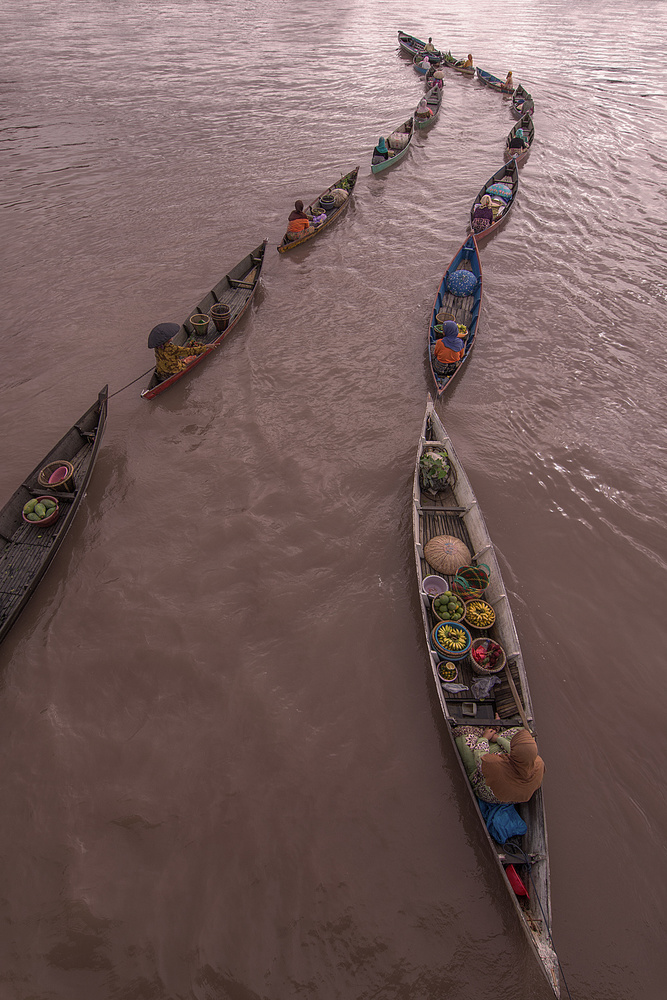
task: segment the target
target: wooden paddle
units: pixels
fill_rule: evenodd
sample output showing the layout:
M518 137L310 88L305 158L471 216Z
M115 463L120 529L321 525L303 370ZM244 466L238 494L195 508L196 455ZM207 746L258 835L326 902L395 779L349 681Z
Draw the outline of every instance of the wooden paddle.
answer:
M504 669L516 706L525 729L531 732L531 730L514 681L511 674L509 662L506 662Z

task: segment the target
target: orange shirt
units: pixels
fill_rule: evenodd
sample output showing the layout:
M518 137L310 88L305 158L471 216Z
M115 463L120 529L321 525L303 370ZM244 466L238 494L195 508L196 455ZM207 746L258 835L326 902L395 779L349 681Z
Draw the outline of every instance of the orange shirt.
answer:
M446 347L443 341L440 339L435 342L434 351L435 358L442 364L451 364L460 361L464 354L465 348L463 345L460 351L456 352Z
M305 232L309 227L309 220L306 218L297 218L288 222L287 231L289 233L296 233Z

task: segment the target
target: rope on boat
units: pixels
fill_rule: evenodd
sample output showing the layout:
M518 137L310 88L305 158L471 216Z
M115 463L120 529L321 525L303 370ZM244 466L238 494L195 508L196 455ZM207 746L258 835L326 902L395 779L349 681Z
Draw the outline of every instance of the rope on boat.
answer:
M527 855L519 845L508 841L503 847L504 854L509 859L520 863L526 867L528 872L528 876L534 893L540 907L550 943L555 955L558 966L568 998L572 998L567 982L553 939L550 925L545 912L534 880L532 874L532 863ZM514 858L510 857L514 851Z
M141 375L129 383L125 386L108 396L109 400L110 399L134 384L138 381L143 378L154 370L154 367L152 367Z

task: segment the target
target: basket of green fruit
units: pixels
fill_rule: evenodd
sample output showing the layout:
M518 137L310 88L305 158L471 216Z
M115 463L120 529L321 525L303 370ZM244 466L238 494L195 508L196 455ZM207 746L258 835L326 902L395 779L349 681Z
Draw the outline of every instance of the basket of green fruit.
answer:
M432 609L436 618L441 621L459 621L463 619L466 611L465 602L450 590L448 590L432 599Z
M435 650L449 661L455 661L463 659L467 654L470 648L472 640L471 634L463 625L450 621L441 622L432 629L431 638Z
M24 522L37 526L42 527L48 526L56 521L59 515L59 508L58 501L51 497L43 496L32 499L25 504L22 510L22 517Z

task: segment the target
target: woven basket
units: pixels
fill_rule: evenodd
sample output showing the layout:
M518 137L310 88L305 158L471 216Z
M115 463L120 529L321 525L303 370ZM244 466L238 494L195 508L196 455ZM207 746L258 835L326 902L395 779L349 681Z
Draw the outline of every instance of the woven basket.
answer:
M472 668L475 673L481 676L487 676L498 673L503 670L506 662L505 652L500 644L489 638L484 637L473 640L470 649L470 663ZM474 650L481 648L488 649L495 646L500 651L501 655L495 667L491 669L481 666L476 660L474 656Z
M484 563L475 566L471 565L458 567L452 583L451 589L465 600L469 600L482 597L489 585L490 575L490 568Z

